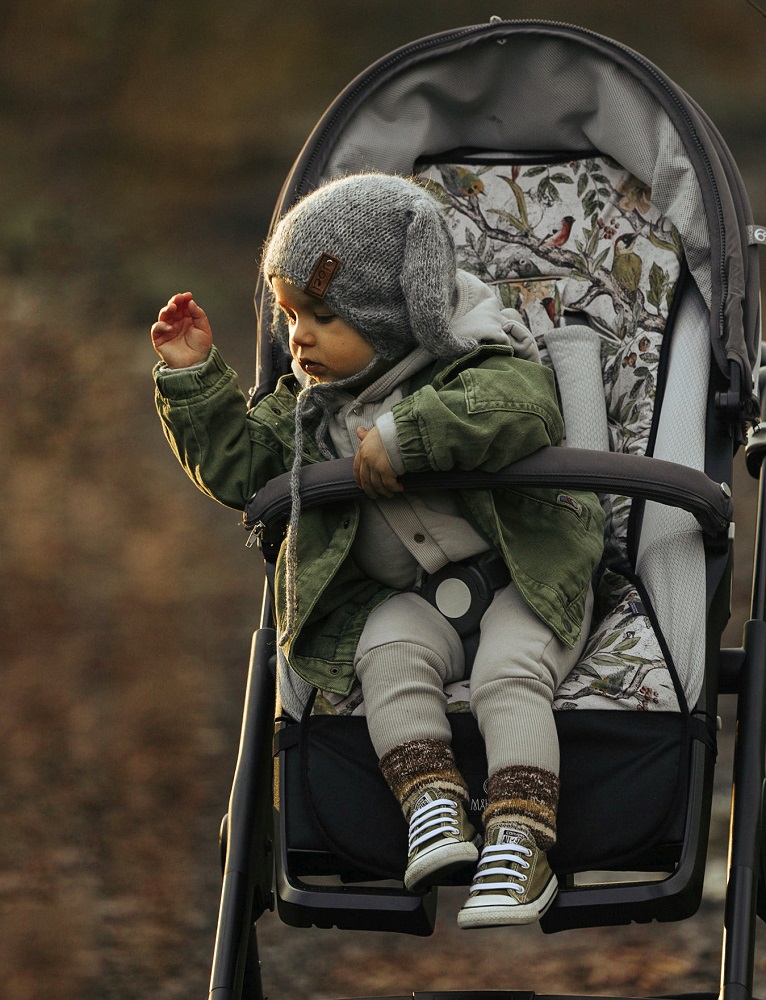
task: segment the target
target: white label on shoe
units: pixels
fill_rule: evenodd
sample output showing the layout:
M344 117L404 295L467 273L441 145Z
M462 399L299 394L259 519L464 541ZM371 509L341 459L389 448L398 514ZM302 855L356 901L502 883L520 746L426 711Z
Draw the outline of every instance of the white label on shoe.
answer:
M520 836L518 832L509 828L502 828L499 832L497 844L501 845L512 844L516 844L519 842Z

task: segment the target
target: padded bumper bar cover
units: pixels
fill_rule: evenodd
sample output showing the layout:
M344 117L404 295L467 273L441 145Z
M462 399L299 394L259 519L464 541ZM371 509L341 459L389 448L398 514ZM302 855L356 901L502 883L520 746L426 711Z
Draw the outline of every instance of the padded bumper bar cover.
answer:
M731 492L727 484L715 482L701 471L672 462L645 456L548 446L496 472L462 471L408 473L399 478L408 490L533 486L557 486L630 496L682 508L695 516L705 534L715 537L726 532L733 515ZM244 523L264 544L277 544L289 516L291 501L289 473L273 479L250 499L244 512ZM363 494L353 479L353 458L318 463L301 468L301 502L307 506L358 498Z

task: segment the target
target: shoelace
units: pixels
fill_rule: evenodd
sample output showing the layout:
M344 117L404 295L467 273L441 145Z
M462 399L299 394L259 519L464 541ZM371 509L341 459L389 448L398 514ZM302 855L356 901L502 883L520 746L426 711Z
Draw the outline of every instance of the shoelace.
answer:
M409 834L409 849L410 853L422 844L438 836L445 835L459 836L458 808L455 802L446 798L439 798L421 807L413 812L410 819Z
M471 888L472 892L488 892L500 890L512 890L519 893L524 892L524 886L518 882L527 882L528 876L507 866L496 866L497 862L506 861L525 869L530 867L529 863L522 856L531 857L533 853L531 849L519 844L511 847L507 845L486 845L483 850L474 880ZM477 881L488 876L501 876L507 881L499 882L489 882Z

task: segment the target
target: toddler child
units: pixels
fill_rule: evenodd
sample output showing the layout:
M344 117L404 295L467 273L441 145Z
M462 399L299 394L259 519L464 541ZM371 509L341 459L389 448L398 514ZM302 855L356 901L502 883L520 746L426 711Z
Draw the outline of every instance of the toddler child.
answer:
M453 241L437 201L413 180L363 173L327 183L296 204L279 222L263 254L263 273L275 305L274 337L290 351L293 370L250 410L215 346L207 317L188 292L172 296L151 331L161 362L155 369L157 406L170 444L196 486L225 505L241 510L253 493L276 475L292 470L293 514L275 569L275 603L281 661L312 686L343 695L360 679L370 735L384 775L409 822L409 853L404 883L417 891L458 867L477 865L470 892L457 920L465 928L536 921L554 898L558 886L545 854L555 841L559 753L551 706L555 688L579 659L586 639L592 606L590 579L602 551L603 516L595 495L544 488L507 488L405 493L399 475L424 470L496 470L562 437L552 373L538 362L530 335L481 280L457 268ZM468 792L451 750L444 685L470 673L470 703L486 745L489 773L483 847L466 814ZM301 511L298 487L300 465L351 455L363 499ZM470 608L465 580L479 574L486 598ZM465 638L478 625L477 640Z

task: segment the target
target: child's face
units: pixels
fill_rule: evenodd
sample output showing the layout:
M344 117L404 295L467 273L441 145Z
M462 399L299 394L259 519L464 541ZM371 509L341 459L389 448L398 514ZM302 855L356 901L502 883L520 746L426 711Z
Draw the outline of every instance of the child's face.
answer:
M274 277L271 282L278 304L286 315L288 323L290 352L297 363L313 380L322 383L331 383L355 375L368 366L375 356L375 350L354 327L332 312L331 308L323 302L311 296L284 279Z

